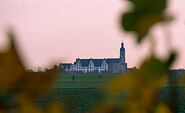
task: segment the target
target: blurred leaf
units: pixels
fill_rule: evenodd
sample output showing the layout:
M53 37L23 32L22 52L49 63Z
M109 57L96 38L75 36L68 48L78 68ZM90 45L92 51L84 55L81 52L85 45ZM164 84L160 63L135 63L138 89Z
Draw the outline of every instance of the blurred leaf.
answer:
M7 111L4 106L0 105L0 113L7 113Z
M14 40L15 37L13 33L11 32L8 33L8 37L10 40L10 47L8 50L1 53L0 54L0 88L2 92L7 91L10 89L16 89L16 92L11 96L15 96L18 103L19 112L22 113L43 113L43 111L35 105L35 100L34 100L36 96L42 92L48 89L53 81L56 74L57 69L56 66L51 70L45 73L38 73L30 72L26 72L22 63L19 57L15 47ZM0 113L2 110L2 113L4 109L7 110L6 106L4 107L5 106L1 107L0 105ZM56 109L57 107L59 111L59 109L58 106L55 106ZM21 89L22 90L18 90L17 88ZM1 103L2 105L4 104L2 103ZM54 107L54 106L52 107L53 109ZM57 110L53 111L56 112L56 111Z
M62 105L57 103L52 103L54 104L51 104L47 110L48 113L66 113L63 106Z
M181 81L184 83L185 83L185 75L182 75Z
M113 106L101 104L98 105L91 109L88 113L109 113L113 112Z
M136 33L137 35L137 39L139 43L145 36L148 32L152 25L156 24L155 23L164 21L168 19L164 14L164 11L166 7L166 4L167 0L128 0L133 3L133 5L134 9L131 11L123 15L122 20L122 24L123 28L127 31L132 31Z
M178 55L175 51L171 51L171 55L169 57L166 61L167 62L167 66L170 68L177 57Z
M0 51L0 89L8 89L13 87L20 82L25 75L23 74L25 74L25 70L23 64L21 62L16 50L14 43L14 39L15 37L13 33L11 32L8 33L8 37L10 40L10 44L11 42L10 46L12 46L6 51L1 53Z
M108 98L111 99L110 104L115 105L116 103L120 103L118 105L122 107L124 112L135 113L137 112L142 113L146 113L150 110L151 110L154 104L159 90L164 84L167 79L167 75L169 68L168 63L169 61L164 62L154 57L151 57L150 59L144 62L140 69L125 75L121 75L111 82L108 86ZM120 101L120 97L124 94L126 94L125 98Z
M6 112L1 110L0 113L8 113Z
M144 85L146 85L146 84L154 87L158 86L157 81L160 81L160 78L163 78L164 74L166 74L168 70L168 68L165 63L153 57L149 60L144 62L142 66L137 70L128 74L122 76L121 74L119 77L112 81L112 82L109 87L110 91L111 91L110 94L113 94L121 91L131 89L129 88L140 87L149 87Z
M28 97L25 95L18 95L18 99L17 97L18 101L18 109L19 113L43 113L41 109L37 107L33 101L34 100L32 100Z
M166 104L161 104L158 106L157 107L154 113L172 113L169 108Z
M39 73L31 72L27 73L27 77L25 79L23 83L24 86L21 87L24 89L24 93L28 93L26 94L30 96L30 97L34 97L43 92L44 91L46 91L51 85L54 81L54 80L56 73L57 70L55 69L53 69L49 71L44 73Z

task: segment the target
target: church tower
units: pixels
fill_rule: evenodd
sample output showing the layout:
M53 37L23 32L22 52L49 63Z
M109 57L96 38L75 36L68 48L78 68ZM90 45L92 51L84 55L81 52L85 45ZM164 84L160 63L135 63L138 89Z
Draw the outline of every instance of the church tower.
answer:
M122 41L120 51L120 63L125 63L125 52L124 43Z
M127 63L125 63L125 52L124 43L122 41L120 51L120 72L124 72L127 68Z

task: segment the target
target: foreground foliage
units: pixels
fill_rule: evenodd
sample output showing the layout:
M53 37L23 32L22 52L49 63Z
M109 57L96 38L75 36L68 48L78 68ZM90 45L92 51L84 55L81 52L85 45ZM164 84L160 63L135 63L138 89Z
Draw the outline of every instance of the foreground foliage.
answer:
M179 101L177 98L173 98L173 102L160 101L158 98L160 91L163 86L169 79L169 69L172 65L176 57L176 52L171 51L168 58L164 60L157 58L154 53L151 53L151 57L146 59L143 63L139 69L125 75L121 75L114 79L108 84L106 89L104 90L105 94L105 99L95 106L89 110L89 112L96 113L116 113L120 112L127 113L177 113L179 108ZM43 91L47 90L50 85L55 77L56 73L56 67L52 70L46 73L34 73L26 72L17 52L15 47L14 36L13 32L9 32L8 37L10 40L10 47L7 51L0 53L0 91L4 93L5 92L11 95L17 105L17 109L13 112L28 113L61 113L65 112L64 107L55 102L51 102L47 108L38 107L35 103L36 99ZM164 15L164 11L166 8L166 4L167 0L129 0L133 5L133 10L123 15L122 22L123 28L127 31L133 31L137 34L137 38L138 42L143 41L147 36L151 27L156 23L168 20ZM0 104L0 112L5 113L12 112L2 101ZM169 98L176 97L178 96L178 91L172 87L171 87L169 91ZM184 77L181 82L185 82L185 78ZM153 42L150 43L153 44Z

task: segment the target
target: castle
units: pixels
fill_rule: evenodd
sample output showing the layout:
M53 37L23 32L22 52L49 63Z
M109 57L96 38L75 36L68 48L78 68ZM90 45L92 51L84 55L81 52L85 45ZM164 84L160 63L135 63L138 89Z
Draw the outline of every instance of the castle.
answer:
M87 59L83 59L77 58L75 62L73 64L71 63L62 63L58 66L61 68L62 68L64 73L85 73L83 74L90 73L113 73L111 74L121 73L125 72L127 69L127 63L125 63L125 51L124 44L122 41L120 51L120 57L118 58L112 58L96 59L91 59L93 58Z

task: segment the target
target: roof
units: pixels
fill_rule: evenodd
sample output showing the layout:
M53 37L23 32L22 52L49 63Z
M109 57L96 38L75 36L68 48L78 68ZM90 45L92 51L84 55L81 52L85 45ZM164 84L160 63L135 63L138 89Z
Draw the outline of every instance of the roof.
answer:
M72 65L72 63L64 63L62 64L64 67L68 67Z
M88 67L90 60L91 59L77 59L80 60L80 61L82 65L82 67Z
M109 63L119 63L120 61L120 59L118 58L111 58L109 59L76 59L76 62L73 64L76 64L77 60L79 60L81 63L83 68L84 67L88 67L89 64L91 60L92 60L95 66L96 67L100 67L103 61L104 60L106 60L108 64Z
M95 67L100 67L104 59L92 59L94 63Z
M92 60L95 66L96 67L100 67L104 59L76 59L76 61L79 60L80 60L80 61L82 65L82 67L88 67L89 64L91 60ZM75 63L76 65L76 62Z
M119 63L120 61L120 59L118 58L109 58L105 60L108 62L106 63Z

